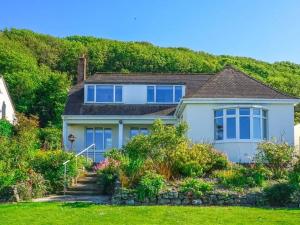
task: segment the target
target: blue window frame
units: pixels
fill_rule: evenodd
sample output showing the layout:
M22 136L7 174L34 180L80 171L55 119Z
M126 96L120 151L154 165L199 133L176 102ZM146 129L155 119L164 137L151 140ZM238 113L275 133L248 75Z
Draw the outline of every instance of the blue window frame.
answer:
M135 137L133 136L142 135L140 134L144 135L148 135L149 133L148 129L146 128L131 128L130 131L130 138Z
M94 102L95 96L94 89L95 91L95 86L93 85L88 85L87 88L87 101L90 102Z
M160 102L165 103L173 102L173 86L156 86L156 102Z
M147 86L147 102L150 103L154 102L154 90L155 92L154 86Z
M115 102L122 102L122 94L123 90L122 92L122 86L115 86Z

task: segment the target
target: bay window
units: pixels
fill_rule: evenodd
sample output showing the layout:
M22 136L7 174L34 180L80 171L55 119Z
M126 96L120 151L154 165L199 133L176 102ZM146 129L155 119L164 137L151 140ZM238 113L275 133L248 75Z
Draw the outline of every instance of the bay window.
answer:
M123 97L122 86L118 85L86 85L86 90L85 92L86 98L85 98L87 103L108 103L121 102L123 101Z
M149 85L151 86L147 86L147 102L150 103L175 103L179 102L183 95L183 86L179 85Z
M263 109L259 108L252 107L243 107L239 108L234 108L218 109L214 111L214 134L215 140L258 140L267 139L267 111Z

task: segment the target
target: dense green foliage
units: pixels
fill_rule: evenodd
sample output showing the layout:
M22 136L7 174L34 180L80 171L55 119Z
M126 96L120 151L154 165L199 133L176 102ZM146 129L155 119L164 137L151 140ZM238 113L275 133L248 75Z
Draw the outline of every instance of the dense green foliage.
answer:
M67 160L71 160L67 167L67 182L79 174L80 168L89 166L85 159L79 157L77 161L77 168L73 153L69 153L59 150L46 151L40 149L41 143L45 144L45 140L56 140L55 136L57 128L46 128L42 129L43 133L43 137L40 141L41 131L40 133L39 122L36 117L27 117L21 114L17 115L18 123L13 129L14 131L12 136L0 136L0 199L10 200L11 194L11 190L14 186L21 200L25 200L42 196L46 193L52 193L62 190L64 182L64 168L62 164ZM53 143L48 145L53 147L47 149L53 149L54 145Z
M295 157L295 151L293 146L291 146L287 143L283 142L270 141L261 142L258 146L256 155L254 160L258 164L263 164L274 174L272 174L274 178L283 178L287 175L288 171L292 168L293 164L293 160Z
M242 225L296 225L300 224L300 209L275 209L265 208L243 207L205 207L183 206L130 206L126 207L122 206L112 206L78 202L76 203L32 203L10 204L0 204L0 220L2 225L23 225L27 224L36 225L52 224L59 225L126 225L159 225L193 225L197 224L206 225Z
M18 111L39 116L42 127L50 122L54 125L60 125L61 115L69 88L76 75L78 57L85 53L88 58L88 70L90 75L97 71L106 72L180 72L184 73L193 72L203 72L207 73L220 71L225 64L230 64L244 72L268 84L277 89L296 96L300 96L300 65L287 62L268 63L249 58L228 56L216 56L202 52L197 52L184 48L160 48L144 42L125 42L82 36L75 36L64 38L60 38L39 34L26 30L11 29L0 31L0 74L3 74L7 82L12 96Z
M281 206L281 207L285 206L291 202L291 198L296 188L288 183L278 183L274 185L266 188L265 191L265 195L268 202L271 206Z
M211 145L207 144L193 144L186 138L185 133L187 129L186 124L182 123L177 126L172 126L164 125L161 120L156 120L151 127L151 131L149 135L139 135L134 137L125 145L121 151L112 150L106 155L110 159L119 162L117 167L119 168L118 174L123 187L134 187L139 184L141 178L149 171L151 171L162 176L167 180L177 179L184 177L200 177L209 174L214 170L219 169L224 169L229 165L227 157L213 149Z
M198 197L209 191L211 191L213 188L212 184L211 184L200 179L191 178L187 178L181 183L180 187L180 191L184 193L191 194L197 197Z
M13 131L13 126L6 120L0 119L0 137L10 137L12 135Z
M138 184L137 189L138 198L141 199L149 198L153 198L157 196L160 191L161 191L165 184L165 180L163 176L159 174L149 171L147 171L144 176L142 176Z
M68 163L67 170L67 181L70 182L72 178L76 177L79 172L78 168L83 167L85 159L79 157L77 161L77 166L75 160L73 159L74 155L70 153L60 150L52 151L38 151L33 160L32 161L32 168L37 172L43 175L44 178L49 182L48 189L49 193L54 193L63 190L64 182L64 170L63 163L68 160L72 160Z
M257 165L253 166L253 168L247 168L243 166L238 166L236 165L231 168L227 170L223 170L217 171L214 172L213 176L218 179L219 183L224 186L224 187L233 189L238 188L247 188L252 187L263 186L263 185L268 178L269 176L268 169L267 171L264 167Z

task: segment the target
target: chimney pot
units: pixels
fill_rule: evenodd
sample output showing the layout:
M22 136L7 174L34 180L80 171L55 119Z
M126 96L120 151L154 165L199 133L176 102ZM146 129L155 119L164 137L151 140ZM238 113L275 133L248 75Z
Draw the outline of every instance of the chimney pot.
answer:
M87 64L85 55L82 55L79 59L78 63L77 74L77 83L79 83L85 80L86 78L86 68Z

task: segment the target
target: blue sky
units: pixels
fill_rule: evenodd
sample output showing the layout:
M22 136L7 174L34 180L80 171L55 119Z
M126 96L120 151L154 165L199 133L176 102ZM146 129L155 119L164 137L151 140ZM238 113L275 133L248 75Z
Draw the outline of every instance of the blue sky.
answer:
M62 37L72 35L89 35L106 38L129 41L147 41L159 46L186 47L195 50L200 50L215 54L225 54L251 57L270 62L288 60L300 64L300 0L294 0L186 0L67 0L25 0L0 0L1 5L0 12L0 29L13 27L30 29L34 31Z

